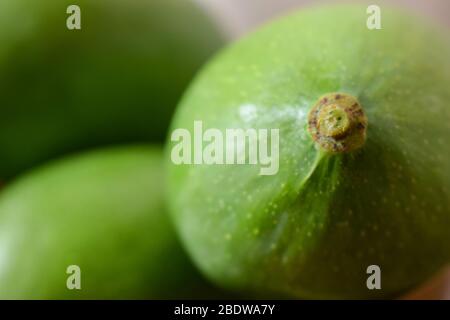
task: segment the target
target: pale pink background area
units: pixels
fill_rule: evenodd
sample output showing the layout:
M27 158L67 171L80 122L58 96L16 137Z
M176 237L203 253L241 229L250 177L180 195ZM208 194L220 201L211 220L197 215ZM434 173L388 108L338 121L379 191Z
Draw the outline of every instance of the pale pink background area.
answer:
M383 0L379 1L371 0L194 0L200 3L215 16L231 39L238 37L259 25L273 18L293 10L308 6L325 4L330 3L346 3L375 4L380 6L387 5L392 5L405 7L429 17L447 28L450 28L450 0Z
M382 10L383 5L392 5L406 8L428 17L450 31L450 0L382 0L380 1L360 0L249 0L194 0L201 4L219 23L224 31L228 36L231 41L249 32L258 26L275 18L294 10L316 5L321 5L329 3L345 3L374 4L379 5ZM443 299L450 300L450 267L439 272L427 282L400 299Z
M445 269L438 273L423 285L402 297L402 299L409 300L421 300L425 299L432 300L450 300L450 267Z

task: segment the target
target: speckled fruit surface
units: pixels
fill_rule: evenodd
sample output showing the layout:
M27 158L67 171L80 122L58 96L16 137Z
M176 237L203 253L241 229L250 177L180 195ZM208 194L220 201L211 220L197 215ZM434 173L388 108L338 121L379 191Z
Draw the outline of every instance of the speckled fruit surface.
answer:
M394 296L427 278L448 260L450 255L450 147L447 141L450 134L450 48L445 33L408 14L382 7L382 30L368 30L366 26L366 6L338 6L305 10L266 26L226 49L207 66L190 87L179 106L171 128L192 128L194 120L202 120L204 128L278 128L280 132L279 170L276 175L261 176L257 165L175 165L167 155L171 212L189 252L204 272L217 283L232 289L284 295L300 298L374 298ZM321 147L311 130L311 111L323 96L331 93L347 95L359 102L367 121L355 148L333 152ZM381 267L382 290L367 290L368 265L377 265ZM332 126L321 133L340 135ZM343 121L334 117L329 125Z

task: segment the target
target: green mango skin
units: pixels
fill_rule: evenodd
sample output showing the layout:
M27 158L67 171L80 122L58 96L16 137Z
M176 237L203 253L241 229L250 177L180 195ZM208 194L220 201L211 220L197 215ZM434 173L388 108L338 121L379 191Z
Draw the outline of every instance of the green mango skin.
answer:
M254 33L223 51L201 72L182 99L171 127L192 129L194 120L203 120L203 128L231 128L280 129L279 172L271 176L259 176L259 165L174 165L170 158L171 148L177 144L169 141L167 151L169 200L172 214L182 238L194 260L213 281L231 289L279 294L297 298L392 298L427 278L450 259L450 147L447 140L450 135L450 61L450 49L447 36L419 18L394 9L382 7L382 30L366 29L366 6L333 6L306 10L280 20ZM351 153L329 154L316 148L307 130L308 112L323 94L342 91L359 99L368 118L367 139L363 147ZM381 290L367 290L367 267L374 264L381 267Z
M108 149L66 159L37 170L21 178L2 192L0 199L0 299L150 299L211 297L210 288L193 267L181 247L165 209L162 184L162 151L158 148L143 145ZM69 265L78 265L81 270L81 290L68 290L66 286L67 277L66 270Z
M0 180L7 180L28 169L49 159L71 152L99 146L132 142L164 142L172 113L180 96L195 73L202 64L223 42L222 36L209 18L190 0L81 0L76 2L68 0L2 0L0 7ZM81 30L68 30L66 26L67 6L77 4L81 10Z

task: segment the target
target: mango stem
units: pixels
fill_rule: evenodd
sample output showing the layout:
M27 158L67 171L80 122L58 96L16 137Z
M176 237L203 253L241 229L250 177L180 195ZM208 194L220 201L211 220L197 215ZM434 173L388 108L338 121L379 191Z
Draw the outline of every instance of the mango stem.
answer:
M308 118L308 130L312 138L320 149L330 153L340 153L349 152L360 148L364 145L366 138L366 132L368 121L362 107L356 98L348 94L342 93L330 93L321 97L313 107L310 112Z

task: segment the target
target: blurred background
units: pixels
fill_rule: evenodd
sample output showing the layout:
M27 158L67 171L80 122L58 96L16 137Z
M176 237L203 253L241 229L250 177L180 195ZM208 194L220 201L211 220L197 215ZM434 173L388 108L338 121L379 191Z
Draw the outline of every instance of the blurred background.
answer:
M410 9L426 16L446 26L450 26L450 1L446 0L387 0L383 1L357 0L247 0L243 1L239 0L195 0L207 9L219 22L229 36L233 39L246 33L257 26L274 18L280 16L298 8L315 5L343 3L357 3L376 4L381 5L385 4L399 6Z

